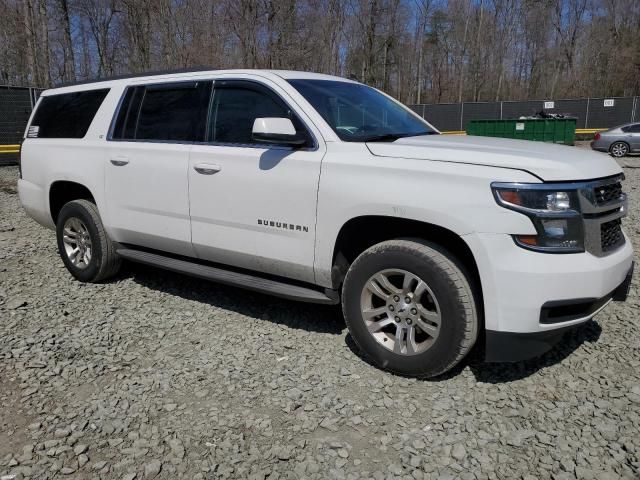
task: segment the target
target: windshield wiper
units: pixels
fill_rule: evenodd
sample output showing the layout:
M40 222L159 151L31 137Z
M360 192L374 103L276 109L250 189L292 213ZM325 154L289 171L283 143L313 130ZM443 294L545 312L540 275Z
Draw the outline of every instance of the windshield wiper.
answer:
M423 131L425 132L407 133L390 133L368 136L370 137L364 137L359 140L366 142L375 142L394 141L400 138L417 136L433 134L437 132L429 131Z

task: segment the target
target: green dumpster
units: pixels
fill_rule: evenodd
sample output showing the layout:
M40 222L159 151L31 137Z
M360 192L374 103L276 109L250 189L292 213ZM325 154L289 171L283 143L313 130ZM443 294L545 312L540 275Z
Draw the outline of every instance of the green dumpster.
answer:
M473 120L468 123L466 133L470 135L496 137L538 141L573 145L575 138L576 118L568 117L563 118L534 118L503 120Z

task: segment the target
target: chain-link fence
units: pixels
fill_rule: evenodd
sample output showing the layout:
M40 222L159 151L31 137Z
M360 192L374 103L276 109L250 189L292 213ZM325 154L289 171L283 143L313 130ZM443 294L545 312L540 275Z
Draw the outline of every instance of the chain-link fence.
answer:
M26 87L0 86L0 164L8 164L17 162L18 158L18 146L22 139L23 135L28 119L40 93L43 90Z
M640 122L640 97L611 97L563 100L514 101L492 102L475 102L409 105L412 109L442 131L464 131L469 121L479 119L511 119L533 115L541 111L577 117L577 129L601 129L636 121ZM21 140L30 114L42 90L28 87L0 86L0 164L15 163L18 159L18 145Z
M469 121L481 119L516 119L522 116L530 116L542 111L549 113L561 114L577 118L577 129L603 129L630 122L640 121L640 97L611 97L607 98L596 98L561 100L515 101L491 102L470 102L458 103L409 105L412 109L442 131L460 131L465 130Z

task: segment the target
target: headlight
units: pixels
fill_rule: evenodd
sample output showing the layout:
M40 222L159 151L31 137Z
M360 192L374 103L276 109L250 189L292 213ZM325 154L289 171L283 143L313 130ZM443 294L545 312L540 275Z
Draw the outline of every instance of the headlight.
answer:
M555 189L552 184L515 184L493 183L492 188L495 198L499 205L519 212L528 216L532 221L537 233L536 235L513 235L516 243L525 248L538 251L553 253L576 253L584 251L584 232L577 191L568 189L564 190Z

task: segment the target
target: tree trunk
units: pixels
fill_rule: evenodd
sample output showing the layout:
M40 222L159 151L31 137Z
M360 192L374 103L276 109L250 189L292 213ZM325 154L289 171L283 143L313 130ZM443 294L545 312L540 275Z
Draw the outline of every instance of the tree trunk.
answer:
M23 16L26 41L27 70L30 84L38 86L40 75L35 48L35 32L33 26L33 9L32 0L24 0L23 7Z
M68 81L76 81L75 60L71 31L70 13L69 11L68 0L59 0L59 5L62 13L63 31L64 66L64 79Z
M39 25L41 40L40 38L41 45L43 66L42 71L41 81L40 85L46 87L51 87L51 82L50 55L48 25L47 4L46 0L40 0L39 5Z
M466 17L464 29L463 39L461 48L461 52L459 60L459 66L458 77L459 75L458 93L457 97L458 99L458 103L461 103L463 99L464 75L464 58L466 54L466 46L468 30L470 18L470 11L468 11ZM468 10L471 10L471 2L469 2Z

